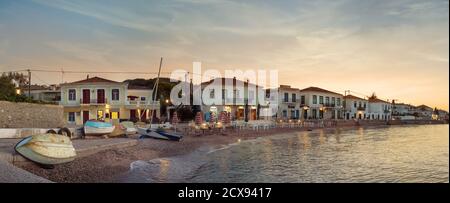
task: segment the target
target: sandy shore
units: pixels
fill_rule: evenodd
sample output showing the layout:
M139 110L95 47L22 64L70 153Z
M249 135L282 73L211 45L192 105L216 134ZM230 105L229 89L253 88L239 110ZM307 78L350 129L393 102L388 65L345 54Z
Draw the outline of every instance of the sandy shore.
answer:
M230 132L226 135L221 135L217 134L200 136L186 136L179 142L151 139L140 139L138 145L131 147L119 149L106 150L87 157L77 159L73 162L61 165L57 165L54 169L45 169L33 164L18 165L19 167L37 175L55 182L76 182L86 183L93 182L113 182L120 175L128 171L131 163L137 160L149 160L157 158L174 156L188 154L201 147L213 147L233 143L239 140L252 139L259 137L297 131L301 131L301 129L283 128L269 130L256 132L254 131L241 131L240 133Z

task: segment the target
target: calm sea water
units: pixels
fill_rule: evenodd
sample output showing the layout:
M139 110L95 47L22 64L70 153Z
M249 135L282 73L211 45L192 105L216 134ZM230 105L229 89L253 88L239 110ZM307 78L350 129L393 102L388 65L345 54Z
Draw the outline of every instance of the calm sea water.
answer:
M395 126L383 128L363 128L352 130L326 130L294 133L268 137L238 143L219 150L202 149L192 154L178 157L148 161L137 161L132 164L132 169L126 180L132 182L449 182L449 125L419 125L417 126Z

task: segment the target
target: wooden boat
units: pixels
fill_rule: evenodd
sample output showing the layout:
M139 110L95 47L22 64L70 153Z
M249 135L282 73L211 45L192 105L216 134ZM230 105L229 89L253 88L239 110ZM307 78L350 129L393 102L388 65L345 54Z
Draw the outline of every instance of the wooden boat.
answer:
M107 123L99 121L87 121L84 125L84 131L85 135L107 135L111 133L112 133L115 128L115 126L110 123Z
M125 121L120 123L122 127L126 128L125 129L125 133L128 134L135 134L137 133L137 129L134 124L133 122L129 121Z
M141 135L140 138L151 138L162 139L166 140L179 141L182 137L183 136L179 134L174 132L170 132L162 129L163 128L153 128L153 117L152 115L150 121L150 125L148 128L144 127L138 127L138 133ZM152 96L152 106L155 102L154 98L157 96L160 76L162 65L163 58L161 58L158 74L156 81L154 85L153 90L155 96Z
M76 156L75 150L69 137L61 135L55 134L50 134L49 133L45 134L35 135L27 137L22 140L15 146L15 150L20 154L26 158L34 162L44 165L53 165L65 163L69 162L74 160Z
M138 128L138 133L141 135L140 138L151 138L168 140L173 141L179 141L183 136L180 134L173 132L168 132L162 129L156 129L142 128Z

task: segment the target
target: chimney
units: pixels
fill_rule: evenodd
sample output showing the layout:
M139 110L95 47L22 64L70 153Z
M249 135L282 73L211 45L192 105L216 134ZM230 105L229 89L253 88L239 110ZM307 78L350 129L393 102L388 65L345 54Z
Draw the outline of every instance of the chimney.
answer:
M89 79L89 74L87 74L87 78L85 79Z

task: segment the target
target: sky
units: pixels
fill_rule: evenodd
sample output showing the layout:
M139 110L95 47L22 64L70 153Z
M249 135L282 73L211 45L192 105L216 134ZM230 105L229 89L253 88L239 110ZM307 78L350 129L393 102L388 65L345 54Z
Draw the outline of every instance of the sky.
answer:
M376 0L333 0L323 1L295 0L273 1L257 0L174 0L170 1L134 0L0 0L0 71L22 70L26 68L73 71L99 71L152 72L157 71L160 57L164 57L164 72L179 69L192 70L193 61L202 62L202 69L240 69L244 70L279 69L279 83L301 88L316 86L341 93L347 90L353 91L356 96L369 95L374 92L381 98L417 105L423 104L449 110L449 0ZM35 83L48 84L84 79L87 74L68 74L36 72L32 74ZM129 78L147 78L155 75L124 74L96 74L102 77L120 81Z

